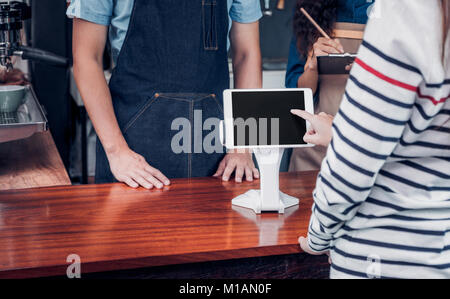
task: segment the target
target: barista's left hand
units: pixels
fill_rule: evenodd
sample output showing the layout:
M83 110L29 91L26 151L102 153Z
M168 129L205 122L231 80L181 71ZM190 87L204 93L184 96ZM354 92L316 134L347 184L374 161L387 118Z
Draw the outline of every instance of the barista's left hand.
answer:
M220 164L218 169L214 175L214 177L218 177L222 176L222 181L228 181L230 178L233 172L235 172L235 181L239 183L243 181L244 174L247 181L253 181L254 178L257 179L259 178L259 172L255 166L252 157L252 153L247 153L229 152L224 158Z

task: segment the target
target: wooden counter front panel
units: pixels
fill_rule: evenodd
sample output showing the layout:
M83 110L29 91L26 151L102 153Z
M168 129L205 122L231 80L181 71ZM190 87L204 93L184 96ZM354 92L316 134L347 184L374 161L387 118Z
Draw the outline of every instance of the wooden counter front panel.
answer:
M185 179L173 180L172 185L161 190L132 189L119 184L58 187L0 192L0 277L28 277L65 275L68 254L78 254L81 259L82 273L220 260L299 253L297 238L301 235L306 235L312 202L311 194L315 184L317 172L281 174L281 191L300 198L300 205L286 210L286 214L271 213L256 215L250 210L231 206L231 199L251 188L258 188L259 182L237 184L213 178Z

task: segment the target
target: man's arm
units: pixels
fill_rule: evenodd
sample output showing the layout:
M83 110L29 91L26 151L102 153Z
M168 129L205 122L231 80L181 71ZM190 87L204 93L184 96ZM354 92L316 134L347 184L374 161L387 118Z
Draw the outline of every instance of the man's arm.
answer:
M77 85L84 102L87 111L92 121L98 136L106 152L110 165L111 170L116 179L127 184L132 187L142 186L149 189L155 187L162 188L164 184L170 184L169 180L157 170L148 165L143 157L129 149L120 129L113 108L111 96L103 71L103 55L107 37L108 26L95 24L81 19L74 19L73 30L73 44L74 74Z
M235 88L239 89L250 88L262 88L262 63L260 47L259 30L259 22L257 22L246 24L240 23L233 21L232 27L230 33L231 49L233 62L234 84Z
M246 24L233 21L230 36L233 61L234 83L235 88L243 89L244 88L262 88L262 83L261 55L259 37L259 22L250 23ZM234 170L235 172L235 182L242 182L245 173L246 181L251 181L255 178L259 178L259 173L254 164L252 158L251 153L244 153L230 152L225 157L220 164L215 176L222 176L223 180L228 181Z
M107 33L107 26L98 25L79 19L74 20L73 40L74 74L78 87L90 116L106 152L113 152L122 147L126 147L126 143L119 128L114 112L112 104L111 97L103 71L103 54L105 46Z

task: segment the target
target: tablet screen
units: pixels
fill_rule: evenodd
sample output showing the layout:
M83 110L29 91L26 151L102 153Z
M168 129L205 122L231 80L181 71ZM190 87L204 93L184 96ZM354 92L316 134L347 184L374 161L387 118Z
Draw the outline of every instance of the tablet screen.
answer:
M296 145L304 145L303 137L306 132L306 121L290 113L290 109L300 109L305 110L305 96L304 91L286 91L232 91L232 114L234 122L234 142L235 146Z

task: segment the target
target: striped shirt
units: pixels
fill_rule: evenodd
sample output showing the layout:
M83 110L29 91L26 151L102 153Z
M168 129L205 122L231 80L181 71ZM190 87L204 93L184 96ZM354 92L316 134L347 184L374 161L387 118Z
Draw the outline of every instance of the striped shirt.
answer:
M317 180L308 237L309 246L316 252L330 250L332 262L330 274L331 278L450 278L450 99L450 37L446 42L444 64L442 60L442 13L439 0L421 1L393 0L380 0L375 5L376 16L369 20L364 39L351 72L342 104L333 124L333 138Z

